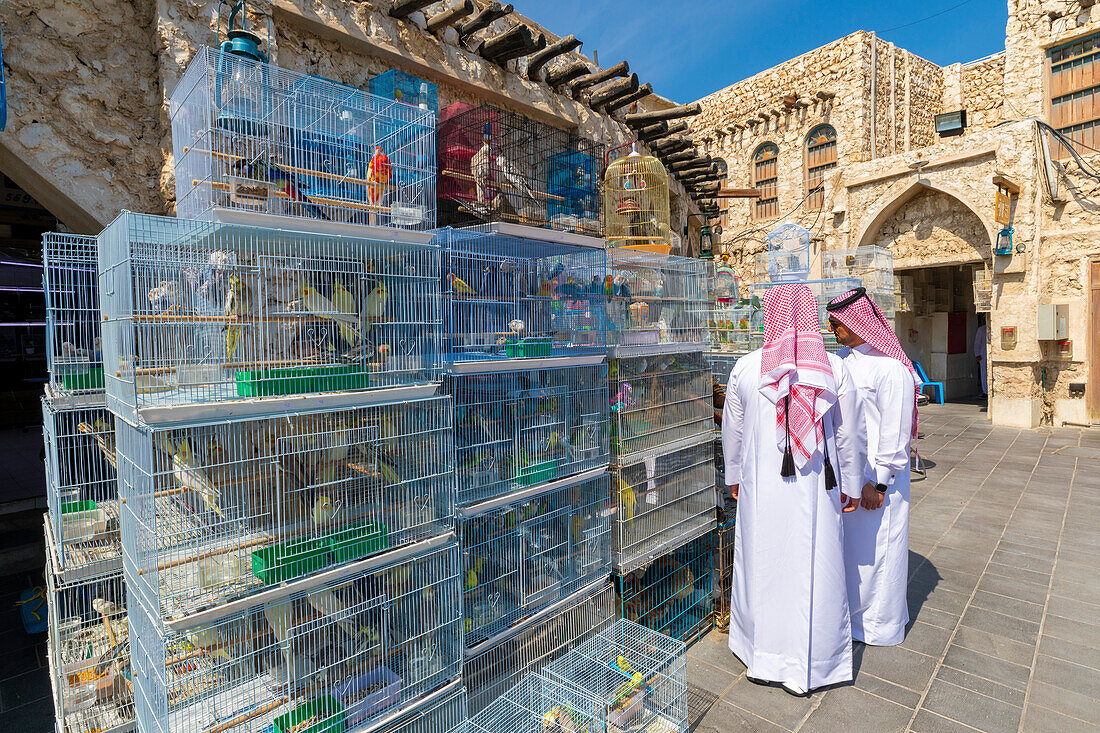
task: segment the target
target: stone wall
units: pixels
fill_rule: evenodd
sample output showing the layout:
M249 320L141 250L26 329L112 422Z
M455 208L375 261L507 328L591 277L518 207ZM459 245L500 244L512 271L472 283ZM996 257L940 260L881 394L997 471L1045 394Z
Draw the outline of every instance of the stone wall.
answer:
M1005 54L1001 52L990 57L961 66L961 108L966 109L967 115L966 135L991 128L1004 120L1004 107L1005 103L1004 82ZM943 111L949 111L958 107L945 107Z

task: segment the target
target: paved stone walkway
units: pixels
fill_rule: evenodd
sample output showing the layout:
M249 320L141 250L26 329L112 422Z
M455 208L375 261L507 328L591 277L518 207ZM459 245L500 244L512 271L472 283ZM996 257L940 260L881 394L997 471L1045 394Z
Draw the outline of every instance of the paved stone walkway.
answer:
M891 648L855 646L855 681L797 700L781 690L750 684L721 632L713 631L689 649L689 704L698 717L696 732L766 731L914 731L922 733L965 731L1051 731L1058 733L1100 730L1100 430L1060 428L1026 431L990 427L984 412L972 404L922 408L920 453L930 463L926 479L912 483L909 600L912 622L904 644Z

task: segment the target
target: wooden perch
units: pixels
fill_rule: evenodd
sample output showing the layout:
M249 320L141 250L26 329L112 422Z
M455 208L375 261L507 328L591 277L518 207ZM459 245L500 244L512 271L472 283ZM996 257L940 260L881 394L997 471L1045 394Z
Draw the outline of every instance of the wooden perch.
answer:
M652 94L652 86L649 82L640 87L633 93L607 103L605 107L605 112L609 114L620 108L633 104L643 98Z
M458 4L433 16L427 21L426 28L428 31L433 33L451 26L463 18L474 12L474 6L471 0L461 0Z
M560 87L585 74L589 73L589 68L586 63L580 61L576 61L568 65L559 67L546 73L545 78L546 83L553 87Z
M701 108L700 103L696 102L667 109L638 113L627 115L625 122L628 126L634 127L651 124L658 121L675 119L700 114Z
M589 100L589 106L595 109L607 103L624 95L636 92L639 86L639 82L637 74L632 73L627 77L610 82L605 86L599 89L593 89Z
M406 18L413 13L418 11L432 4L433 0L395 0L389 12L390 16L395 18L402 19Z
M461 41L478 31L488 27L491 23L512 13L514 9L512 4L503 5L498 2L493 2L468 20L459 25L457 30Z
M662 121L639 129L635 132L639 140L644 141L654 140L668 135L668 122Z
M574 94L588 88L617 77L625 76L630 73L628 63L624 61L611 68L593 73L579 79L572 85L571 90Z
M572 51L581 46L582 42L571 34L547 46L542 50L534 54L529 58L526 73L528 79L535 79L539 71L547 62L556 57Z

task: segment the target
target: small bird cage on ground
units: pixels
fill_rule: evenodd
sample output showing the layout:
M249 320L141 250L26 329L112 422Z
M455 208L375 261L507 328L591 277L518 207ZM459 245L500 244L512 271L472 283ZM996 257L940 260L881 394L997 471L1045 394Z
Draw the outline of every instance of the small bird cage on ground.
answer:
M458 501L464 505L480 502L549 481L606 466L609 458L608 383L606 365L497 372L446 377L443 390L453 398L455 407L455 440Z
M599 701L566 681L533 674L524 678L490 703L452 733L541 733L545 731L563 731L591 732L608 730L601 725Z
M629 154L610 163L605 174L603 195L604 205L605 234L609 247L622 247L666 255L671 251L672 235L670 225L668 175L663 164L656 158L633 151Z
M192 625L163 629L140 603L129 603L137 717L140 730L179 733L232 730L320 733L364 727L414 708L419 699L459 677L461 658L461 574L457 543L441 541L417 552L391 553L362 564L361 569L300 590L289 587L281 594Z
M467 718L466 692L461 683L457 681L431 694L410 711L393 722L376 729L376 733L439 733L452 730L461 725Z
M253 214L284 215L325 222L329 221L426 230L435 227L435 114L412 104L376 96L332 80L298 73L208 47L198 52L172 94L169 107L172 128L178 216L189 218L209 218L222 208Z
M117 421L120 493L123 502L122 541L133 595L169 621L446 531L454 526L454 498L451 402L443 396L416 401L296 412L279 416L224 418L189 424L139 428Z
M47 357L51 391L56 395L90 392L102 392L104 386L100 328L100 317L97 269L96 237L76 234L47 233L42 236L43 260L43 287L46 306L47 340Z
M599 220L598 195L603 146L574 133L489 106L475 106L458 101L441 112L438 137L440 224L458 226L479 222L500 221L536 227L544 227L598 237L602 231Z
M619 462L638 452L648 451L713 431L713 415L711 369L702 352L683 354L672 354L614 360L611 367L611 390L612 450Z
M121 571L120 519L117 483L114 418L104 407L64 407L57 401L43 396L42 409L48 516L49 549L56 554L56 569L71 580L112 571Z
M708 532L643 567L616 578L620 596L623 617L668 636L690 643L712 626L714 608L712 571L714 532Z
M611 547L609 507L610 483L608 475L604 475L555 489L556 482L537 495L504 504L494 501L460 511L459 530L463 551L464 581L465 645L471 647L510 627L540 609L564 598L609 571Z
M977 312L992 312L994 289L991 273L983 268L975 268L973 278L973 287L975 310Z
M606 352L608 327L606 251L602 248L523 238L496 224L470 229L444 229L437 238L443 245L442 289L444 300L444 358L453 370L483 369L466 363L506 359L560 357L582 357L599 361Z
M463 665L463 677L469 697L469 712L475 714L525 676L539 671L547 664L583 643L594 634L609 627L617 618L617 604L614 587L605 579L575 593L549 609L520 623L508 633L489 640L466 652Z
M623 618L545 668L542 675L580 690L600 703L600 718L608 731L648 731L663 733L688 730L686 699L686 648L684 643Z
M810 245L811 233L804 228L790 221L781 225L767 235L767 253L768 263L767 268L769 279L774 283L798 281L808 278L810 263Z
M98 237L108 406L126 419L153 422L167 419L160 408L235 400L241 410L258 398L277 398L295 394L361 390L416 385L426 395L441 378L439 272L441 251L434 245L316 234L123 213Z
M56 713L57 733L87 733L128 729L134 722L134 697L131 685L129 630L126 613L127 600L122 571L93 579L65 582L58 573L51 557L47 553L45 574L48 622L48 657Z
M434 115L438 115L437 86L413 75L398 69L391 69L368 80L367 92L378 97L397 101L429 111Z
M714 463L713 435L709 432L699 436L685 447L652 456L639 456L624 462L613 469L611 495L615 508L612 531L612 561L618 572L626 573L710 530L715 526Z
M619 357L658 353L662 351L683 351L692 347L700 349L705 345L708 298L705 288L707 263L702 260L621 249L609 251L609 265L612 278L609 309L612 327L610 334L613 355Z

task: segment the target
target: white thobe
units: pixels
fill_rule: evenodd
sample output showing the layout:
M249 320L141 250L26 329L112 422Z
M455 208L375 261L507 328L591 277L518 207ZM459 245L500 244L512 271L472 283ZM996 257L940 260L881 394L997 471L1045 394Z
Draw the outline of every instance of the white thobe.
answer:
M761 350L742 356L733 369L727 389L722 433L727 485L740 484L737 508L731 602L729 648L746 664L749 676L773 682L784 682L811 689L853 679L852 650L843 558L842 494L859 497L862 458L858 453L858 398L845 366L837 356L828 354L837 386L838 400L822 418L828 453L841 487L828 492L825 488L822 453L818 452L793 478L780 477L783 454L776 438L776 407L760 391Z
M978 326L974 336L973 351L979 363L979 373L981 384L981 391L983 395L987 394L988 389L987 374L987 330L984 322Z
M884 484L888 487L881 508L871 511L861 508L845 516L845 553L853 638L871 645L886 646L902 643L909 618L907 604L908 538L910 487L910 443L914 405L914 376L902 363L883 354L867 344L840 352L860 396L864 421L865 457L864 478L866 482Z

